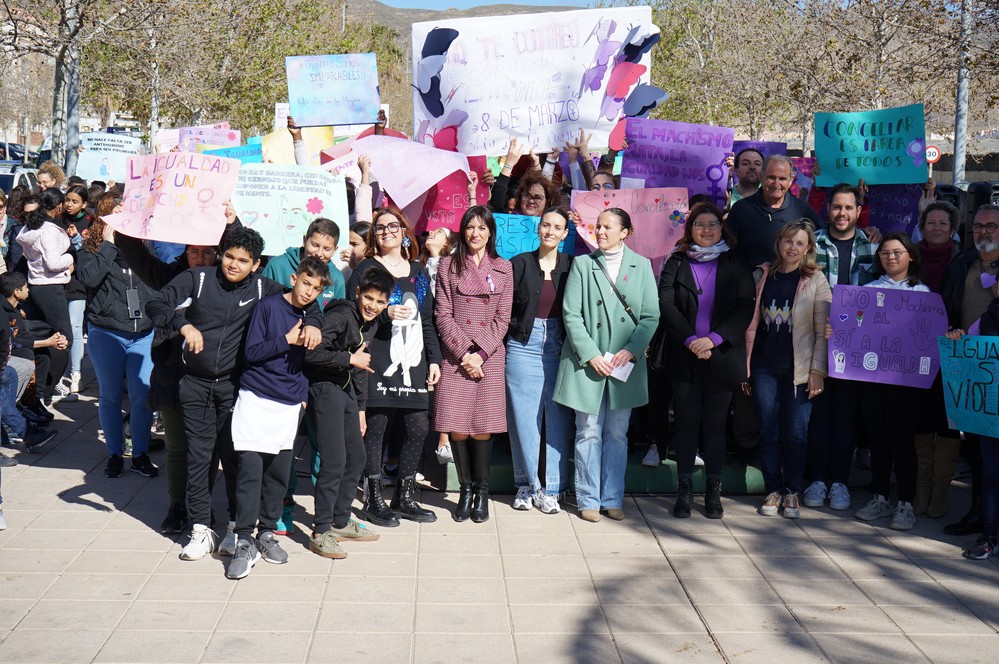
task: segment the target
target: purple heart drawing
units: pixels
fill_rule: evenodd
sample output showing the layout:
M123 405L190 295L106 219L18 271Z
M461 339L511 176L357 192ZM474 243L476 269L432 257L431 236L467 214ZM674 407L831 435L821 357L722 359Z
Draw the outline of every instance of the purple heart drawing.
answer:
M839 320L842 322L846 322L848 320L849 316L846 314L840 314L839 316Z

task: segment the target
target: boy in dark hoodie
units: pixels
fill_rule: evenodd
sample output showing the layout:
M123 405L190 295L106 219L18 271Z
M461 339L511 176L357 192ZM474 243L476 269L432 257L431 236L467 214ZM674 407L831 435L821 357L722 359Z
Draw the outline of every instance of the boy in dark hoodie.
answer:
M365 464L365 450L362 437L365 429L364 405L367 394L367 373L372 372L366 346L377 329L377 319L386 307L394 284L394 278L384 269L372 268L366 272L357 289L356 302L337 300L325 310L321 344L305 354L304 371L310 382L308 410L318 436L319 468L316 486L314 528L309 545L312 551L323 557L341 559L347 556L338 541L375 541L380 536L351 515L351 503Z
M184 337L183 354L185 374L181 380L179 393L188 445L188 468L187 497L189 518L193 526L190 540L181 553L182 560L197 560L215 551L218 539L210 526L212 471L221 457L231 507L236 504L235 492L238 461L232 449L229 423L238 388L238 377L242 369L244 338L254 304L269 295L285 293L284 286L256 274L263 248L263 240L257 231L240 227L228 231L221 247L222 261L218 266L186 269L164 287L147 305L146 312L157 326L170 325ZM320 339L321 314L314 304L307 312L301 334L306 348L314 348ZM225 551L231 555L236 547L233 532L232 548ZM230 514L230 522L234 522L235 514ZM186 303L182 312L176 309Z

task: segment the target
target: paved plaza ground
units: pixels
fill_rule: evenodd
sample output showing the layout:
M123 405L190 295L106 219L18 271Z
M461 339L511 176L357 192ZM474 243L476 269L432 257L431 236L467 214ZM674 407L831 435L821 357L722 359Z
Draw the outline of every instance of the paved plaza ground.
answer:
M448 515L453 496L423 490L421 499L439 514L437 523L384 529L379 542L345 544L349 558L334 562L309 553L303 531L312 513L311 498L299 496L298 532L285 542L291 561L283 566L258 563L250 576L237 582L224 578L224 557L184 563L177 557L186 537L160 535L158 528L167 508L164 477L148 480L129 472L119 479L104 478L105 449L99 438L94 385L80 402L59 406L58 440L38 456L16 451L20 466L3 469L2 490L9 529L0 532L0 662L313 662L360 663L755 662L799 664L814 662L992 662L999 651L999 560L972 563L959 556L965 541L942 535L942 525L962 514L968 503L967 488L954 484L949 520L920 519L915 531L901 533L859 522L850 513L805 509L799 520L757 516L758 497L725 498L725 519L708 521L699 510L686 521L671 517L672 497L629 496L624 522L583 523L572 508L556 516L513 511L510 496L494 496L490 522L455 524ZM854 506L860 507L870 494L854 491ZM219 494L215 512L225 514Z

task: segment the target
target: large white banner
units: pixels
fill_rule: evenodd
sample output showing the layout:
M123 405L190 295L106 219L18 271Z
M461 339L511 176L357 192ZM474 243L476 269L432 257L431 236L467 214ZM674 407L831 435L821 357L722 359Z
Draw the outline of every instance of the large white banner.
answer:
M593 134L590 148L607 147L610 132L624 116L624 102L639 83L649 83L650 48L658 39L658 29L652 22L649 6L584 10L541 14L446 20L413 24L413 78L414 140L443 147L454 145L464 154L495 156L505 154L511 134L544 152L578 136L580 129Z

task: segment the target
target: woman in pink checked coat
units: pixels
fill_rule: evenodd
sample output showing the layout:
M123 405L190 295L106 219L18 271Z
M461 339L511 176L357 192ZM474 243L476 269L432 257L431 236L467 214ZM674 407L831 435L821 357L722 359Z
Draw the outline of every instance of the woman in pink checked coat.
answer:
M461 491L453 517L455 521L473 520L478 523L488 520L488 477L493 434L507 431L505 396L505 350L503 342L510 321L513 291L512 265L499 257L495 249L496 227L492 213L484 206L472 206L463 216L458 233L458 243L454 255L441 259L437 275L435 314L443 353L442 375L438 385L435 425L439 431L448 432Z

